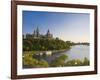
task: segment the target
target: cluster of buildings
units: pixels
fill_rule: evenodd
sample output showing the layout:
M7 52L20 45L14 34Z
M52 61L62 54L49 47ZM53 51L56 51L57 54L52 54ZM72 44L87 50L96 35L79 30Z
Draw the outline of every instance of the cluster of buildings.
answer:
M44 35L39 32L39 28L37 26L37 29L32 32L34 33L30 34L24 34L23 37L24 39L29 38L33 38L31 37L36 38L53 38L53 36L50 32L49 29L48 29L46 34Z

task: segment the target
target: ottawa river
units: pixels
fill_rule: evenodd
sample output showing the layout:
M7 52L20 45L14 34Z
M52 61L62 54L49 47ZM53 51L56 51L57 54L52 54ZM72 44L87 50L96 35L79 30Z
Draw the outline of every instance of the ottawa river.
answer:
M60 56L64 54L68 56L68 59L66 61L68 60L69 62L69 60L78 59L82 61L83 61L85 57L89 60L90 59L89 56L90 54L89 53L90 49L89 51L89 46L87 45L74 45L76 46L72 46L71 49L61 53L55 53L50 56L43 57L43 59L47 61L49 63L53 62L51 61L53 60Z

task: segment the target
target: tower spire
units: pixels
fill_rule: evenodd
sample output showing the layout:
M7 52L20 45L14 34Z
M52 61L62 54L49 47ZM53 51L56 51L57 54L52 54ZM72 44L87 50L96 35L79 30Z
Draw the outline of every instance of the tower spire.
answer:
M36 31L36 36L39 37L39 30L38 25Z
M53 35L51 34L49 28L46 35L48 38L52 38Z

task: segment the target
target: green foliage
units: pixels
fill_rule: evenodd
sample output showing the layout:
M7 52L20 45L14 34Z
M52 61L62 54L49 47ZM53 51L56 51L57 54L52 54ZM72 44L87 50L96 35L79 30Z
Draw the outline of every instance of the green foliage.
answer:
M58 39L60 38L53 39L49 38L51 39L47 38L26 38L28 39L23 39L23 51L33 51L31 50L40 51L53 50L69 49L70 49L70 44L67 42L63 42L65 41Z
M65 65L66 66L84 66L89 65L89 60L85 57L83 62L78 59L71 60L66 62Z
M38 60L32 57L32 54L27 54L27 53L23 55L23 67L32 68L36 67L34 68L41 67L48 67L49 66L48 62L47 62L44 60Z
M24 54L23 59L23 65L26 66L30 66L31 67L35 66L38 62L39 61L35 59L33 58L32 58L30 54Z
M48 62L42 59L42 60L39 61L38 64L39 67L49 67L49 66Z
M66 41L66 44L71 46L75 44L74 43L70 41Z
M90 64L89 60L85 57L83 63L83 65L89 65Z
M65 62L65 60L69 57L66 55L61 55L61 56L52 61L52 64L51 62L50 66L55 67L59 67L64 66Z
M36 52L39 52L37 51L24 51L23 56L23 67L26 68L36 68L49 67L49 66L52 67L57 67L70 66L86 66L90 64L89 60L85 57L83 61L82 61L78 59L76 59L70 60L66 62L66 61L68 58L68 56L64 54L63 54L60 56L54 59L50 64L45 60L41 58L38 59L32 56L36 54Z
M82 62L78 59L74 60L71 60L66 62L65 66L81 66L82 64Z

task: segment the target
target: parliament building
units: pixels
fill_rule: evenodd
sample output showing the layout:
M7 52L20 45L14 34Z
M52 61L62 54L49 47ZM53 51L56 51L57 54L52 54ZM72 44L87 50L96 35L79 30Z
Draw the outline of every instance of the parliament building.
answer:
M30 34L24 34L23 36L24 40L26 38L53 38L53 35L51 34L49 29L48 29L46 34L44 35L39 32L39 28L37 26L37 29L32 32L34 33Z

